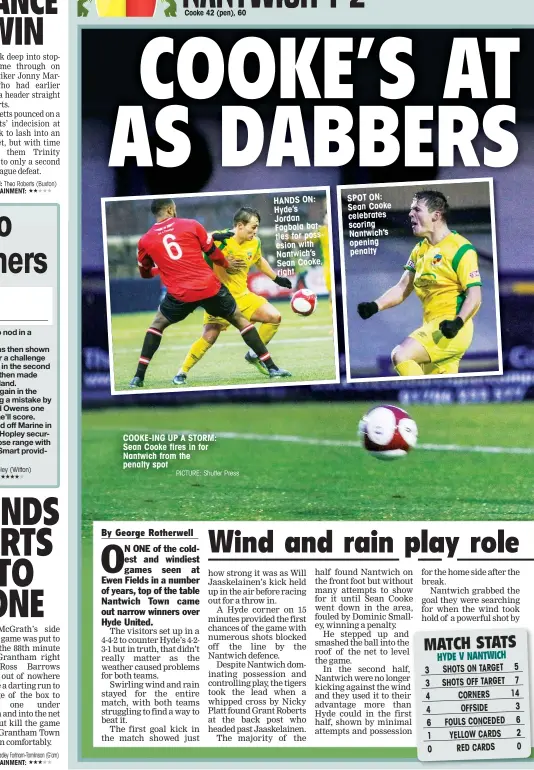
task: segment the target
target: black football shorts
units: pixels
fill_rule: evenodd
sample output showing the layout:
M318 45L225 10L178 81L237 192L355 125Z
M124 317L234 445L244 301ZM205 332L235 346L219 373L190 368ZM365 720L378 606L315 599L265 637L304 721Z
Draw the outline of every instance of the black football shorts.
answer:
M227 321L233 315L236 309L236 302L226 286L222 285L216 295L210 297L192 302L184 302L167 293L160 305L159 309L163 316L172 324L178 323L190 315L197 307L201 307L210 315L225 318Z

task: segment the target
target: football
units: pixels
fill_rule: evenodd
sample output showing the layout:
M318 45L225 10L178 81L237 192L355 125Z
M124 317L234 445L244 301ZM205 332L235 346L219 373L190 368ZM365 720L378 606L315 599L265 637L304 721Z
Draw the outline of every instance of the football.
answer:
M291 309L297 314L304 316L309 316L314 312L317 302L317 297L315 293L307 289L301 289L294 293L291 298Z
M386 405L373 408L360 420L359 431L364 449L376 458L384 460L392 460L404 457L416 446L418 432L416 423L407 412L397 406Z

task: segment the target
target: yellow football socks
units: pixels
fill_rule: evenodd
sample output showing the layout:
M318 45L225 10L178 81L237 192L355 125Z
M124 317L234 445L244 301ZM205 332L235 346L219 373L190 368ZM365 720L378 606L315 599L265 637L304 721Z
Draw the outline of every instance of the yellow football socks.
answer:
M396 365L395 368L397 372L400 376L412 376L423 375L423 371L420 365L416 362L412 360L407 360Z
M267 345L274 336L278 330L280 323L275 324L263 322L260 326L259 331L259 335L264 345Z
M183 363L180 372L187 373L205 354L211 348L212 344L208 342L202 337L193 343Z
M212 345L206 341L202 336L193 343L180 369L182 373L187 374L190 370L208 351ZM261 323L259 330L259 335L262 341L266 346L276 333L280 324L266 323Z

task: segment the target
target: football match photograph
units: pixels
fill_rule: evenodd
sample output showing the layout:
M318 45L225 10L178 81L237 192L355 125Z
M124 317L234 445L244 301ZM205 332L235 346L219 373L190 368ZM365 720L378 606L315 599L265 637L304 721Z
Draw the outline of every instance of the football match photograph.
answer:
M356 158L344 167L297 166L287 158L280 167L267 164L267 150L252 164L234 168L222 165L218 113L227 92L207 102L180 95L190 114L191 160L178 168L109 164L115 118L120 104L141 105L150 124L156 109L137 78L126 79L113 63L120 48L126 69L137 70L144 47L159 31L84 29L82 51L82 312L83 474L84 533L90 544L92 520L197 519L497 520L531 518L533 392L534 254L527 248L532 222L530 199L534 141L531 123L525 120L528 89L518 89L516 99L524 105L516 127L523 156L510 168L466 167L361 167ZM291 374L273 378L247 359L260 358L237 328L217 311L221 324L205 324L203 306L173 324L157 315L167 293L148 234L168 218L194 220L202 258L210 272L211 295L217 294L221 260L237 259L218 236L251 228L275 277L292 281L289 290L252 264L247 275L247 290L265 300L253 325L274 366ZM444 313L435 310L441 345L461 343L447 375L401 374L395 370L426 366L411 349L393 363L391 353L425 325L426 307L434 313L434 301L414 284L426 253L448 279ZM438 104L434 70L428 67L428 31L411 32L421 77L413 98ZM413 290L403 303L374 311L381 298L407 274ZM274 92L255 104L268 127L280 96ZM434 30L431 50L449 50L454 31ZM241 33L214 29L209 36L230 48ZM307 135L312 136L313 100L301 99ZM275 216L301 218L278 223L282 226L304 224L304 240L299 230L275 230ZM179 48L188 38L187 29L165 30ZM441 237L459 241L456 252L434 249ZM309 295L290 299L299 292L313 292L318 300L309 316ZM349 208L366 202L347 196L365 194L374 208ZM278 44L279 32L267 28L260 35ZM437 192L433 200L421 198L412 210L416 193ZM178 255L170 237L163 259ZM377 249L376 253L349 255L349 249ZM330 266L324 260L325 233L329 239ZM294 264L293 251L314 264ZM151 211L154 201L166 202L161 213ZM525 83L532 69L530 57L524 63ZM373 239L380 242L350 246L350 241ZM339 344L340 378L337 382L336 339ZM469 292L458 312L455 298ZM500 368L501 328L503 375L493 376ZM294 32L300 46L307 31ZM153 452L144 443L167 446ZM500 294L497 300L497 243ZM234 218L245 207L248 219ZM335 323L332 330L329 283ZM148 126L153 153L156 138Z
M282 384L286 385L339 381L331 288L331 231L328 193L324 187L294 190L106 199L102 201L110 357L113 394L222 387L249 387Z
M471 180L340 187L338 212L340 221L343 294L345 307L348 379L394 377L452 376L502 373L492 179Z

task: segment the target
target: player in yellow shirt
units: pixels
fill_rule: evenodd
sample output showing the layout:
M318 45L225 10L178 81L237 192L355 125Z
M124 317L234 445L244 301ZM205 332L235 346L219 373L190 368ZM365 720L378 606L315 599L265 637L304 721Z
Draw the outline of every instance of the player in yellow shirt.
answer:
M423 325L414 331L392 351L392 361L398 374L402 376L413 376L425 374L454 374L458 372L460 360L471 344L473 333L473 317L481 306L481 282L476 251L470 242L448 227L449 206L446 197L440 191L424 190L415 194L409 213L413 233L421 239L412 251L400 281L373 302L363 302L358 305L358 313L364 320L379 312L400 304L415 290L423 305Z
M276 274L262 255L261 243L257 233L261 218L257 210L247 207L241 207L234 216L234 229L212 234L214 242L224 254L242 262L244 267L230 275L225 269L213 264L214 271L219 279L229 290L236 301L238 308L251 323L260 322L259 335L265 344L272 339L278 330L282 319L279 311L264 298L251 292L248 287L247 279L249 270L254 266L280 286L287 288L293 287L290 280ZM228 328L229 324L225 319L212 316L205 312L202 336L193 343L179 371L172 381L176 385L185 385L188 372L208 351L217 340L220 333ZM264 376L270 376L268 370L253 352L245 356L245 360L256 367ZM286 373L282 376L292 376L285 370L280 370Z
M331 276L330 253L328 221L328 213L325 211L323 222L313 234L308 231L304 234L295 236L293 240L299 243L303 239L307 241L318 241L320 249L320 254L322 261L323 272L325 284L331 301ZM306 267L294 266L296 280L295 289L307 288L306 277L308 271Z
M323 261L323 272L325 285L329 295L330 303L331 304L331 275L330 250L328 224L328 214L325 212L323 224L318 229L318 236L322 259Z
M323 261L323 272L326 287L329 295L331 295L331 272L330 259L329 236L328 228L326 224L322 224L319 229L319 239Z

